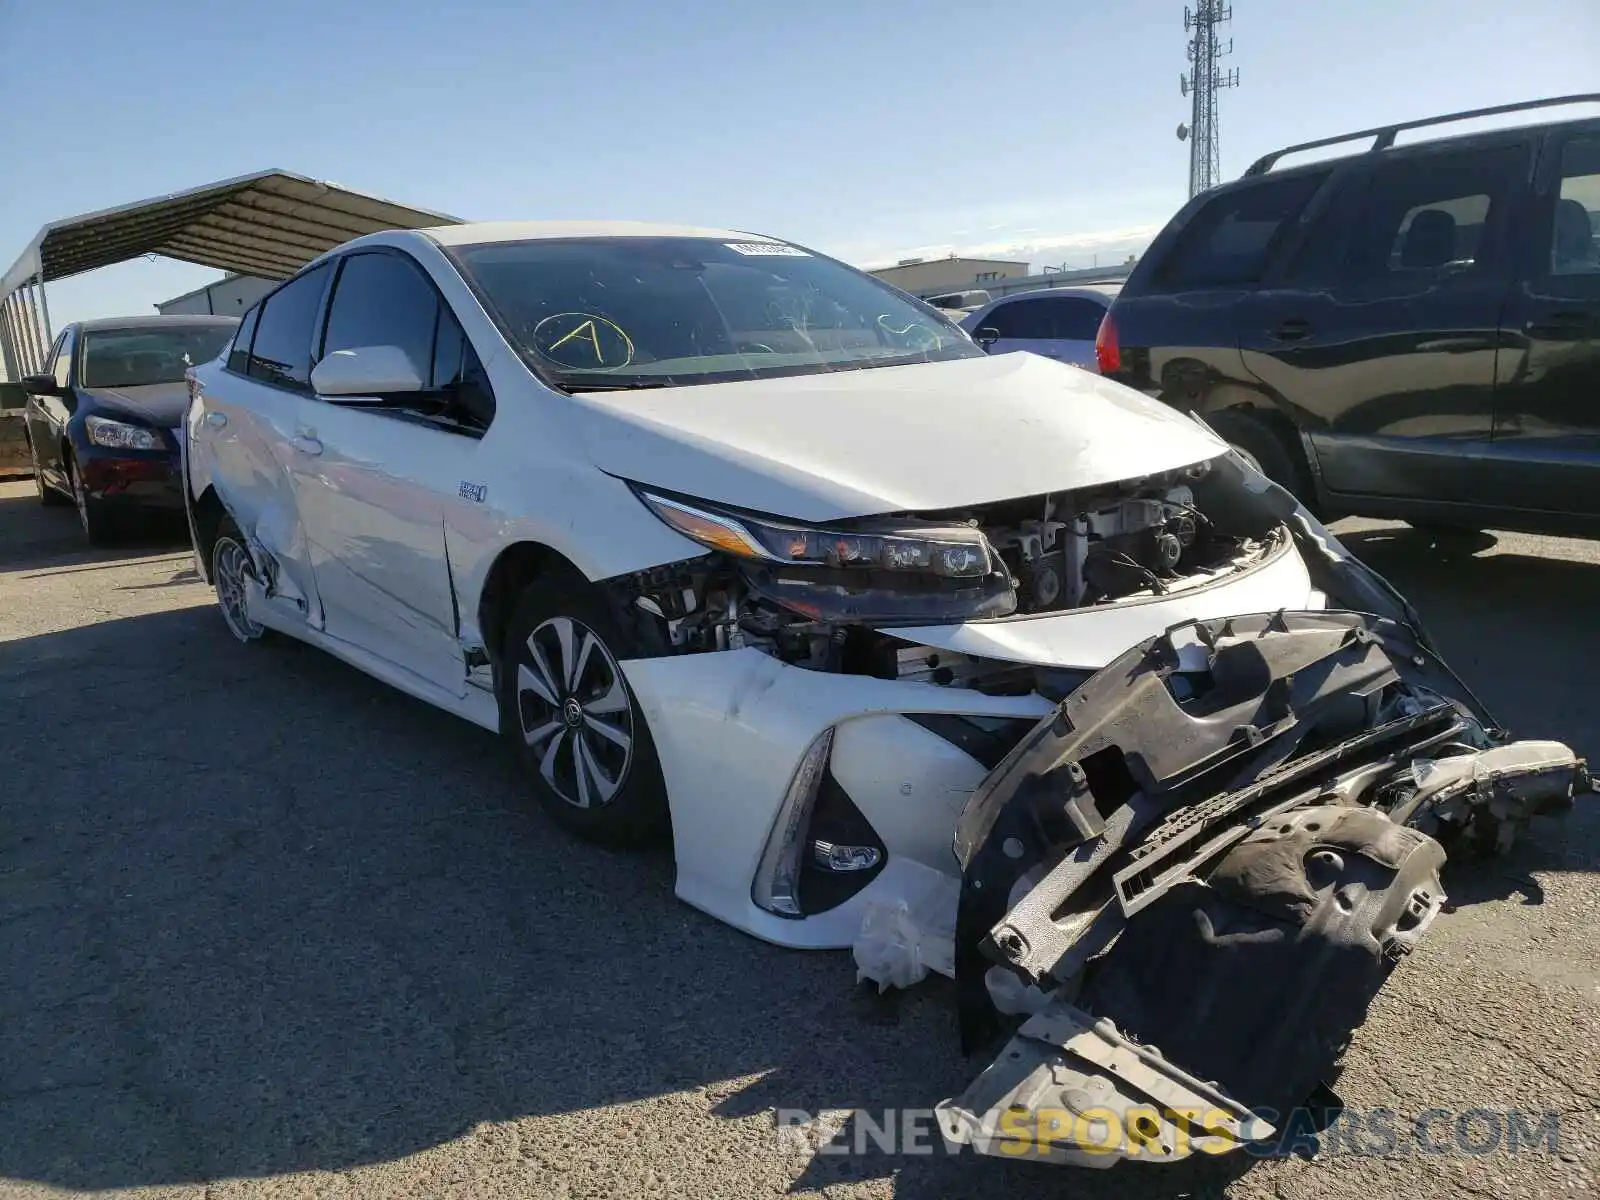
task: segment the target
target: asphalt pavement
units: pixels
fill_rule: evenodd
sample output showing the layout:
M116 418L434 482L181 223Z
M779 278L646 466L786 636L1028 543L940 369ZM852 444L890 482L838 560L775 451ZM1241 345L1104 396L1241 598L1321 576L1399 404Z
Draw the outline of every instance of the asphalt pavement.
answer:
M779 951L677 903L669 857L616 855L569 840L527 803L497 740L295 642L236 646L192 571L182 527L107 551L86 549L71 509L41 509L27 481L0 487L0 1197L116 1192L136 1196L505 1196L1156 1197L1595 1196L1600 1186L1600 802L1538 829L1510 858L1446 876L1455 904L1379 997L1339 1089L1362 1123L1321 1161L1254 1161L1241 1155L1090 1173L1025 1162L892 1151L855 1110L905 1109L899 1132L931 1140L917 1111L960 1090L982 1063L960 1057L950 987L940 980L884 1004L856 989L849 954ZM1345 540L1410 594L1456 669L1518 734L1565 739L1600 762L1594 671L1600 668L1600 543L1506 535L1443 551L1404 526L1343 523ZM807 1139L775 1129L778 1109L818 1115ZM1510 1146L1512 1125L1544 1132Z

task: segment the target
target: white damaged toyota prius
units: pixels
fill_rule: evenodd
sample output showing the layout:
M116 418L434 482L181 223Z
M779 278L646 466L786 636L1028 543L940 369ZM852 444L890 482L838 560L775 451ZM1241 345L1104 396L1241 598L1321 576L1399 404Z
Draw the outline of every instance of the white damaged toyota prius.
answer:
M191 369L183 471L196 562L241 644L285 633L503 737L521 759L532 796L566 830L615 845L671 838L681 899L752 935L790 947L853 949L865 979L905 987L932 969L953 977L965 1043L1005 1047L968 1090L940 1106L946 1138L992 1153L1022 1141L1063 1162L1175 1161L1205 1143L1268 1140L1332 1075L1386 974L1440 913L1445 856L1502 849L1532 816L1564 810L1589 784L1583 761L1561 743L1512 741L1437 656L1411 609L1282 489L1262 478L1196 419L1083 370L1026 354L989 357L938 311L824 255L751 232L612 223L504 223L373 234L316 259L248 312L221 358Z

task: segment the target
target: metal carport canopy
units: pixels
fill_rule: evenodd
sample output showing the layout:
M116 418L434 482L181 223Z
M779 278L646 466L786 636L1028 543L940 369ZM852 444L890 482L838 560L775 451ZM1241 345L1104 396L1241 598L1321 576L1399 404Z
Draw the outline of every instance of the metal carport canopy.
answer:
M11 373L41 371L52 336L42 284L152 254L265 279L285 279L311 259L355 237L381 230L459 224L461 219L409 206L281 170L268 170L135 203L53 222L43 228L0 281L0 334Z

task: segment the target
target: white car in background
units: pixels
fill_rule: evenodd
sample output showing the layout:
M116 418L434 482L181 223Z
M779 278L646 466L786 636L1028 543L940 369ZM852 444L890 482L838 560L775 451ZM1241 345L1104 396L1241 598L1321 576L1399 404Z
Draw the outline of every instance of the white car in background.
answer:
M393 686L490 730L500 731L526 767L528 786L545 811L577 835L627 845L671 834L678 896L731 925L779 945L854 949L869 977L908 983L930 961L1009 1012L1050 996L1039 973L1008 982L980 964L982 938L957 920L995 861L1017 878L991 888L1003 914L1075 843L1057 821L995 843L1023 750L1060 727L1104 667L1177 626L1200 638L1171 652L1186 674L1168 687L1201 693L1208 661L1235 663L1200 708L1215 718L1184 745L1239 737L1264 756L1294 724L1272 668L1250 670L1235 614L1298 613L1257 638L1310 645L1297 624L1336 629L1338 645L1403 645L1420 681L1349 711L1378 723L1421 702L1424 685L1460 690L1421 644L1375 618L1325 612L1329 600L1393 619L1412 615L1284 493L1245 467L1209 429L1131 390L1033 355L988 356L937 312L842 264L798 246L747 232L628 224L469 224L359 238L311 263L245 315L232 347L193 370L184 474L199 569L214 584L227 626L242 643L277 630L327 650ZM1249 721L1232 709L1218 717L1212 701L1278 713L1279 724L1238 734ZM1088 772L1114 825L1117 772ZM1299 684L1313 713L1329 677L1305 669ZM1123 752L1153 756L1133 722Z
M960 325L991 355L1024 351L1091 370L1098 370L1095 345L1100 324L1121 288L1120 282L1035 290L998 297L960 319Z

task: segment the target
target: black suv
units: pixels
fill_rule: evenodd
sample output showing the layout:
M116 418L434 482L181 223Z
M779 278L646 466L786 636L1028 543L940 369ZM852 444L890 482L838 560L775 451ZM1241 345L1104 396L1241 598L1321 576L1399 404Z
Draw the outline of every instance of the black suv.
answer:
M1394 125L1290 147L1260 159L1238 180L1197 196L1166 226L1129 278L1099 331L1097 356L1102 373L1201 415L1264 471L1329 517L1354 514L1405 519L1416 525L1587 534L1600 531L1600 118L1527 126L1395 146L1400 131L1523 110L1600 101L1598 94L1509 105ZM1360 139L1373 142L1365 153L1273 171L1283 156Z

